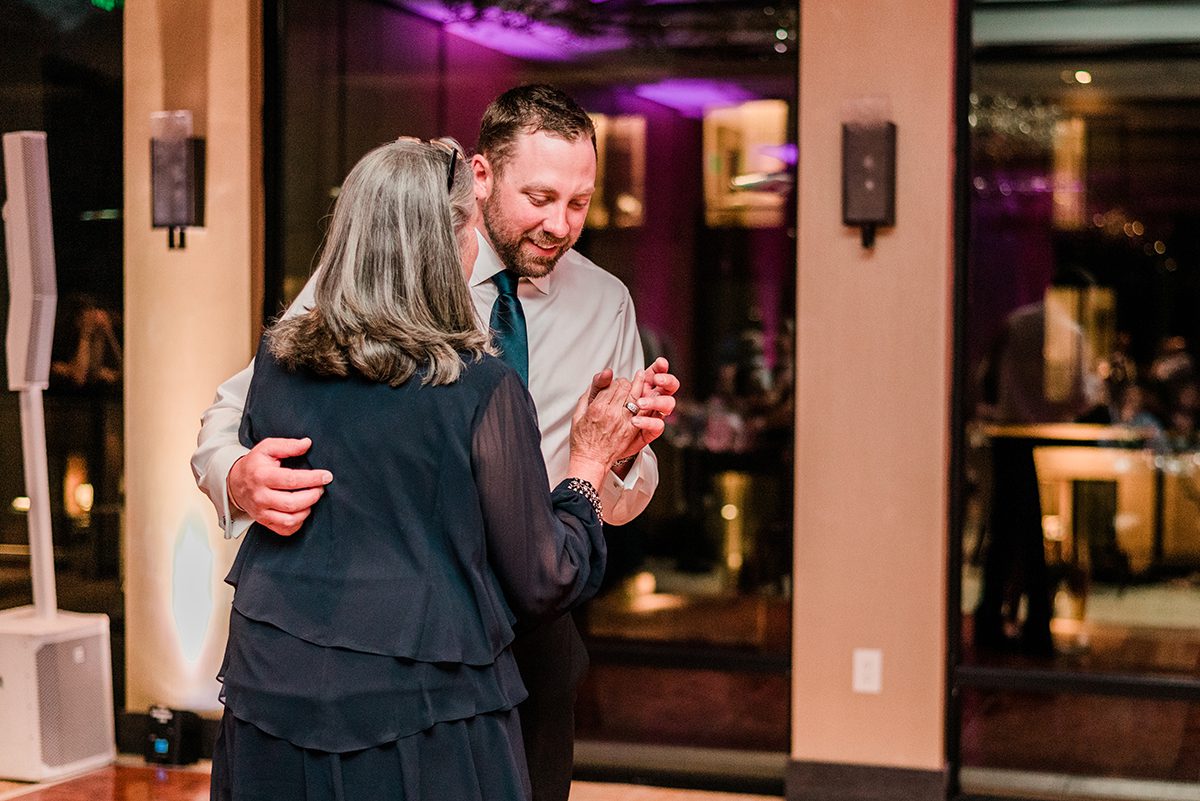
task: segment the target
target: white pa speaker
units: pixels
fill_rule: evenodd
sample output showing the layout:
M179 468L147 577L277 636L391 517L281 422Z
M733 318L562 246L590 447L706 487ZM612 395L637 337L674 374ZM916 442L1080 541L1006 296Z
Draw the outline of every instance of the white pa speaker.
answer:
M25 781L45 781L101 767L115 760L114 723L108 617L101 614L81 614L61 611L49 619L38 615L32 605L0 611L0 777Z
M3 150L7 195L3 209L10 298L7 335L7 359L9 388L14 391L33 386L47 387L48 381L57 294L46 139L45 132L21 131L3 134Z

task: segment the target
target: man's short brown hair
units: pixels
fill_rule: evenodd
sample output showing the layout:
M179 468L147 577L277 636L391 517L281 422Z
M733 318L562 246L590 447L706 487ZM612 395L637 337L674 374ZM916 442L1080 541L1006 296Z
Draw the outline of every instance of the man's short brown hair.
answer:
M477 151L486 157L497 175L511 158L515 143L519 136L543 131L568 141L587 136L595 149L595 132L593 123L585 111L566 93L554 86L545 84L530 84L516 87L505 92L489 104L482 117Z

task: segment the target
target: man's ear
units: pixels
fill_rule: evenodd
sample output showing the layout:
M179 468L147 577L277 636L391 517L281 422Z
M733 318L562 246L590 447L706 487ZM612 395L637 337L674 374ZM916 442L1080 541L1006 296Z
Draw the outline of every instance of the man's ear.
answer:
M478 202L483 202L491 195L494 181L494 172L490 163L486 157L481 154L472 155L471 164L475 188L475 196Z

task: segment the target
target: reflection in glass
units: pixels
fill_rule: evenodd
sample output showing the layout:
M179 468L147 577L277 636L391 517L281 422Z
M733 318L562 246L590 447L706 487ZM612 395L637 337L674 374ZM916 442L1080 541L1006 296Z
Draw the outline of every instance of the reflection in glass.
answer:
M279 276L267 289L271 313L306 281L331 201L329 193L363 152L400 134L426 138L448 134L469 146L476 141L480 114L494 97L517 83L550 82L572 94L596 121L598 176L579 251L624 282L633 297L647 361L665 355L684 384L666 435L654 444L662 479L650 508L629 525L608 529L610 557L605 589L579 620L590 642L593 671L580 693L578 718L582 738L786 750L788 744L793 407L795 284L794 199L797 5L637 3L527 4L287 0L282 3L280 174L278 240L268 244L268 268ZM695 694L708 697L708 715L723 714L729 723L716 728L696 714ZM721 659L750 667L711 669ZM641 678L633 683L614 679L631 671ZM655 655L655 667L644 667L646 651Z
M618 228L638 228L644 223L645 190L646 118L639 115L623 115L611 116L597 113L592 115L596 133L597 165L596 191L588 211L587 226L594 229L611 225Z
M1122 784L1119 792L1110 784L1107 793L1093 791L1090 797L1119 798L1195 798L1194 783L1200 767L1190 731L1191 703L1180 701L969 689L963 691L963 782L975 792L1010 796L1015 786L1026 789L1020 796L1031 798L1071 797L1070 790L1080 788L1079 776L1121 777L1137 780L1135 784ZM1012 770L1043 774L1043 778L1011 776ZM1064 781L1065 776L1076 778L1075 782Z
M964 785L979 793L991 787L986 771L997 769L1196 782L1189 720L1196 716L1195 703L1083 694L1077 688L1091 673L1122 682L1126 690L1152 696L1158 690L1133 683L1154 679L1200 683L1200 450L1199 438L1200 272L1200 132L1193 123L1200 108L1200 60L1186 47L1117 55L1106 43L1034 44L1015 33L1023 20L1050 19L1044 8L990 5L975 10L976 32L991 38L975 52L968 116L971 156L968 186L971 218L966 285L966 495L962 549L963 664L1012 670L985 675L1062 680L1061 694L965 689L961 730ZM1055 12L1077 36L1103 12L1086 4ZM1166 27L1196 12L1185 2L1146 16ZM1028 795L1067 793L1065 788L1041 788Z
M49 389L44 396L57 595L62 610L106 613L110 619L115 707L124 709L124 602L120 576L120 545L123 498L123 254L122 49L123 3L110 0L71 3L0 0L0 16L4 21L3 69L0 74L0 131L35 130L47 133L58 294ZM0 609L30 603L28 498L25 492L16 394L0 392ZM5 248L0 244L0 332L8 305ZM0 348L0 374L4 374L4 352Z
M791 152L787 147L789 135L787 131L788 104L781 100L757 100L709 110L704 115L705 219L710 226L777 227L785 223L785 202L791 179L785 159Z
M1069 65L1013 60L979 63L970 112L973 161L968 346L976 411L967 470L975 493L968 505L969 535L965 537L964 609L974 613L968 632L984 661L1013 651L1050 657L1039 616L1045 615L1061 661L1083 647L1097 649L1097 627L1130 625L1179 626L1197 591L1191 577L1200 570L1188 532L1189 470L1196 449L1195 416L1200 404L1194 360L1197 343L1195 317L1185 311L1200 301L1197 228L1187 224L1193 205L1189 183L1165 179L1167 171L1200 174L1200 163L1172 156L1194 146L1194 134L1179 115L1197 102L1178 86L1144 85L1138 77L1164 68L1131 62L1127 78L1112 64L1106 95L1084 94ZM1086 441L1064 441L1047 425L1067 422L1109 425ZM987 424L1032 426L1021 437L988 429ZM1140 604L1152 596L1161 603L1152 614ZM995 586L989 591L989 554L1006 551L991 561Z

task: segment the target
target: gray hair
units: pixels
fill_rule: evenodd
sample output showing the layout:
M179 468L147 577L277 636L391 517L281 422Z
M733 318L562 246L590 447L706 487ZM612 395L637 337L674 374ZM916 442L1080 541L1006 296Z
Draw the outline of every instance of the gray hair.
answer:
M487 334L480 329L462 269L458 235L475 235L467 223L472 217L474 200L472 175L465 159L453 139L429 143L403 138L373 150L360 160L342 184L319 260L314 307L303 314L278 321L268 332L270 352L289 370L305 368L320 375L347 376L353 371L372 381L398 386L419 372L424 384L449 384L458 379L465 358L476 360L492 350Z

